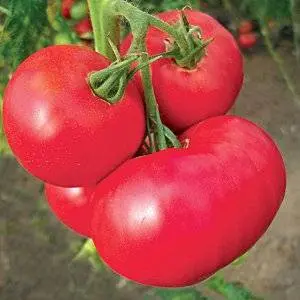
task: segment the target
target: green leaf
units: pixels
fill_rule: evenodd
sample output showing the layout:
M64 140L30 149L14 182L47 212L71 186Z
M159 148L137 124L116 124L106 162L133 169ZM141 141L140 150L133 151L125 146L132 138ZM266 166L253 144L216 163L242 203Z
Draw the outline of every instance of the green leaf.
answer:
M241 11L246 15L249 13L251 14L253 18L272 20L276 20L280 21L282 20L291 19L290 0L245 0L241 1L239 0L235 0L236 5L239 5Z
M154 292L155 299L164 300L210 300L199 291L193 288L186 288L184 289L155 289ZM150 300L151 298L147 297L149 298L145 298Z
M205 285L211 290L225 297L225 299L232 300L263 300L263 298L258 297L254 295L251 291L244 287L241 283L235 282L226 282L223 277L219 275L216 275L211 278L205 282Z
M90 238L89 240L85 240L83 243L76 252L74 258L73 256L72 263L74 263L80 260L88 260L95 270L102 271L105 267L102 261L99 256L92 240Z
M185 6L189 6L195 8L200 8L200 1L198 0L155 0L149 1L131 0L131 2L143 10L151 13L174 9L181 9L185 7Z
M41 35L45 32L48 24L47 11L47 0L10 0L7 8L10 13L5 22L4 29L6 37L0 48L0 52L5 58L8 64L14 69L29 55L37 50L37 43L40 39Z

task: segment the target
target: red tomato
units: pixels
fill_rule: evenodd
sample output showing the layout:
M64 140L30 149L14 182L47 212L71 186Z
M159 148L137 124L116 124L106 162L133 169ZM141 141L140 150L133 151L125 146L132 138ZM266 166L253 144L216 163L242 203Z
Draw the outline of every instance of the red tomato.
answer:
M134 155L141 143L145 132L144 109L138 90L133 83L129 84L122 99L114 106L94 95L87 81L88 74L93 71L103 69L109 65L109 61L101 55L86 47L69 45L67 46L54 46L43 49L35 53L22 63L14 74L5 91L3 113L5 133L12 150L23 167L37 177L48 183L60 186L72 187L93 185L111 172L119 165Z
M241 48L246 49L247 49L251 48L255 46L257 42L257 37L255 33L249 33L245 34L241 34L238 39L239 44Z
M93 206L92 196L95 190L95 187L80 187L66 188L45 184L45 195L49 205L52 210L58 219L64 224L79 234L90 238L91 232L91 219L92 219L94 204Z
M61 8L61 12L62 16L68 19L71 18L70 12L71 14L71 9L75 1L76 0L62 0Z
M202 13L198 11L186 10L185 13L190 23L200 27L204 38L215 38L207 47L207 55L203 57L194 70L190 70L179 67L172 59L162 59L152 64L153 84L163 121L168 126L175 131L181 131L200 121L210 117L225 114L232 106L241 88L243 80L243 61L242 56L234 38L227 30L214 19L206 14ZM167 35L157 29L151 28L148 33L147 38L147 47L151 55L158 54L166 50L164 41ZM169 23L174 23L179 20L180 11L170 11L158 14L158 17ZM130 45L132 38L130 34L122 44L122 53L126 52ZM140 89L142 89L139 74L137 80Z
M78 35L82 35L87 33L92 32L92 25L89 17L86 18L78 22L75 26L75 30Z
M240 34L244 34L249 33L253 31L253 27L254 27L252 22L249 20L244 20L240 22L239 27L239 32Z
M129 160L99 184L94 195L94 201L102 200L96 207L92 223L92 236L99 253L106 263L114 270L125 277L143 284L164 287L180 287L194 284L208 277L218 270L231 262L248 250L267 229L279 208L285 193L285 169L282 158L275 144L265 132L252 123L244 119L231 116L221 116L206 120L188 130L181 138L187 149L171 149Z

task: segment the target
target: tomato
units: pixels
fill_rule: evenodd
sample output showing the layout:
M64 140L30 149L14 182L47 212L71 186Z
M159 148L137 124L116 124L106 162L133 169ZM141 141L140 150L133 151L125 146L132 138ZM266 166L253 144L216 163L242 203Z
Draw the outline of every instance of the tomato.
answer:
M88 15L88 4L86 0L81 0L83 1L78 1L73 4L70 11L71 18L74 20L80 20L84 18Z
M247 49L251 48L255 46L257 42L257 37L255 33L249 33L245 34L241 34L238 39L239 44L241 48L246 49Z
M92 237L100 256L114 270L125 277L143 284L164 287L180 287L194 284L208 277L246 252L267 229L280 206L285 193L285 167L281 156L275 144L265 132L252 123L242 118L231 116L220 116L206 120L191 128L181 136L182 143L186 145L185 149L171 149L129 160L99 184L94 195L95 201L102 200L95 207L92 225Z
M91 233L91 223L93 212L94 205L92 200L92 196L95 190L95 187L77 187L69 188L59 187L47 184L45 184L45 195L49 205L53 212L60 221L68 227L75 231L77 233L84 236L90 237Z
M163 122L174 131L181 131L200 121L210 117L225 114L232 106L241 88L243 80L243 58L233 36L221 25L214 19L206 14L202 13L198 11L186 10L185 13L191 25L199 26L205 39L211 38L215 39L207 46L207 53L200 61L195 69L190 70L179 67L173 60L168 58L160 60L152 64L152 76L153 84L162 117ZM152 55L158 54L165 51L165 40L168 36L157 29L150 28L146 40L149 53ZM161 19L170 23L174 23L179 20L180 11L169 11L156 15ZM129 35L123 42L121 48L122 53L126 52L130 45L133 35ZM141 81L139 75L136 80L141 90Z
M123 98L114 106L95 96L87 81L87 77L90 72L105 68L110 64L106 58L86 47L71 45L64 46L52 46L41 50L32 55L21 64L13 75L5 91L3 111L4 127L7 138L12 150L20 163L33 175L50 184L68 187L86 186L93 185L111 172L119 165L129 158L133 156L141 144L145 131L144 108L137 89L132 82L127 86Z
M76 24L74 28L75 28L76 33L81 36L81 35L92 32L92 25L89 17L86 18L80 21Z
M75 0L62 0L61 8L61 12L62 16L66 18L67 19L71 18L71 11L72 7L75 2Z
M64 32L60 32L56 34L54 38L54 43L55 45L59 45L72 44L72 39L68 33Z
M253 23L249 20L244 20L240 22L238 30L240 34L244 34L252 32L254 28Z

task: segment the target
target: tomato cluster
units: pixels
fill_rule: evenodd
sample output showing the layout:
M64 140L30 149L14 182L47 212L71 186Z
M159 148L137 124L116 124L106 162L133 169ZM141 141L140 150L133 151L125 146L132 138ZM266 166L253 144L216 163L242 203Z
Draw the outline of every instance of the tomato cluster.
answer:
M74 25L74 30L77 34L79 37L83 38L90 37L92 34L92 26L90 18L86 1L80 0L63 0L61 6L61 13L63 17L67 20L71 20L76 23Z
M252 21L248 20L244 20L240 22L238 30L238 42L241 48L244 49L250 49L254 47L257 43L257 35L254 31L254 26Z
M241 255L251 247L267 229L279 208L284 196L286 180L284 163L279 150L268 134L251 122L237 116L224 116L233 104L242 86L243 76L242 56L231 34L210 16L196 11L188 10L186 16L191 25L200 27L204 38L212 37L205 54L193 70L178 66L172 58L164 58L151 64L154 90L164 123L177 133L182 146L140 156L136 154L144 140L146 119L143 102L141 79L139 73L129 82L120 101L114 104L109 103L94 94L87 80L88 75L94 71L106 68L110 63L105 57L86 47L76 46L54 46L42 49L25 60L16 70L5 91L3 111L4 127L9 144L20 164L32 174L45 182L46 197L52 210L61 221L79 234L92 238L101 257L116 272L139 283L156 286L173 287L192 285L206 278ZM164 51L166 33L150 27L147 36L147 47L150 54L155 55ZM181 16L177 11L168 11L157 16L170 24L176 23ZM126 53L132 39L130 35L121 45L121 52Z

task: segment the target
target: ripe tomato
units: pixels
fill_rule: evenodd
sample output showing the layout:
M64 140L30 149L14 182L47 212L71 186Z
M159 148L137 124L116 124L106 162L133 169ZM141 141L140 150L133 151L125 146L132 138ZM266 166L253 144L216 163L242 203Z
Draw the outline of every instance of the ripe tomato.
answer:
M59 187L47 184L45 184L45 195L49 205L53 212L60 221L67 226L79 234L90 238L91 232L91 223L93 212L94 205L92 200L92 196L95 190L95 187L77 187L69 188Z
M62 0L61 8L61 12L62 16L66 18L67 19L71 18L71 10L73 5L75 1L76 0Z
M252 123L244 119L231 116L221 116L206 120L191 128L180 137L187 149L171 149L129 160L99 184L93 198L102 201L95 207L92 225L92 236L99 253L106 263L119 274L143 284L164 287L180 287L194 284L206 278L241 255L251 247L267 229L279 208L285 192L285 169L282 158L275 144L265 132Z
M80 36L85 34L88 33L92 32L92 25L89 17L86 18L80 21L76 24L74 28L75 28L76 33Z
M179 67L174 61L168 58L159 60L151 65L153 84L163 121L166 125L175 131L181 131L200 121L210 117L225 114L232 106L241 88L243 80L243 59L235 40L229 32L213 18L205 14L198 11L186 10L185 13L191 25L200 26L204 39L211 38L215 39L207 46L207 53L200 61L195 69L190 70ZM165 51L165 44L166 34L154 28L150 28L147 37L147 45L150 55L158 54ZM179 20L180 11L169 11L156 15L161 19L169 23L174 23ZM131 34L122 42L121 51L126 52L130 45L132 38ZM141 90L141 82L139 74L136 79Z
M129 84L122 99L114 106L94 95L87 81L88 74L93 71L103 69L109 65L109 61L101 55L86 47L72 45L64 46L52 46L41 50L32 55L20 65L14 74L5 91L3 111L4 127L7 138L12 150L21 164L31 173L45 182L60 186L72 187L93 185L107 175L123 162L134 155L141 143L145 132L144 109L138 90L133 83Z
M252 32L254 27L252 22L249 20L244 20L240 22L238 30L239 32L239 34L244 34Z
M255 46L257 42L257 37L255 33L249 33L245 34L241 34L238 39L238 42L241 48L246 49L247 49L251 48Z

